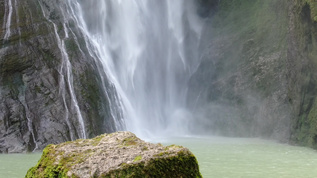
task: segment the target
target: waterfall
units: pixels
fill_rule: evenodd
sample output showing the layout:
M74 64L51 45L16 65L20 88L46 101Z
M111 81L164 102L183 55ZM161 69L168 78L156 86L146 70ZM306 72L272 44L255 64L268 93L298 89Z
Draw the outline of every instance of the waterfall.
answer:
M6 12L5 13L5 18L7 18L5 21L5 25L2 26L4 26L6 31L4 36L4 40L6 40L10 37L11 33L10 26L11 26L12 10L13 12L12 1L10 0L8 0L7 4L5 3L6 8L5 9ZM6 13L7 13L7 8L8 10L8 16ZM6 16L7 15L7 17Z
M68 1L84 34L93 46L91 50L97 53L100 61L105 72L115 87L119 96L119 100L125 122L125 128L144 138L145 137L167 134L187 134L191 119L190 114L186 109L186 100L187 84L191 75L196 69L199 63L198 56L198 49L201 31L202 27L202 23L196 15L195 0L131 0L127 1L117 0L96 0L82 1L78 0L77 2L72 1Z

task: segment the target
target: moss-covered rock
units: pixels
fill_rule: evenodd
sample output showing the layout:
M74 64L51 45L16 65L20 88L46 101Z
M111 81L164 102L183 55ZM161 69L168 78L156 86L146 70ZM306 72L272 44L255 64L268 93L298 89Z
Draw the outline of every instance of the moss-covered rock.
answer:
M291 140L297 144L317 148L317 117L316 113L317 79L316 71L317 51L317 46L316 42L317 38L317 25L316 20L314 20L317 13L317 5L315 1L307 0L295 0L291 7L290 16L290 39L289 48L290 48L288 57L290 62L289 69L289 96L293 109L293 129L291 135Z
M37 165L28 171L26 178L41 177L102 177L106 178L115 177L197 177L202 177L199 171L199 167L196 158L188 149L181 146L172 145L166 147L159 144L154 144L145 142L138 138L132 132L118 132L114 133L101 135L93 139L85 139L64 143L57 145L50 145L45 148L42 156Z
M316 22L317 22L317 2L314 0L296 0L297 5L301 6L301 5L306 3L307 4L310 6L311 12L310 10L311 20L312 20Z

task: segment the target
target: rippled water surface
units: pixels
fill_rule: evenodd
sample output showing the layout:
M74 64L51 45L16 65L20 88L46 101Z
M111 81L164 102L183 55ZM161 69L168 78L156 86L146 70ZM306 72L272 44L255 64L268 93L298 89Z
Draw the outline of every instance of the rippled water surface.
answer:
M256 139L226 138L221 137L199 138L187 137L189 138L156 139L156 142L160 142L166 145L175 144L186 146L194 153L198 160L203 177L232 178L262 178L313 178L317 177L317 151L307 148L291 146L277 143L270 141ZM23 178L29 168L35 166L41 155L39 152L34 154L6 154L0 155L0 178Z
M292 178L313 178L317 177L317 151L308 148L298 147L283 144L279 144L271 141L256 139L244 139L228 138L215 137L211 138L177 138L169 140L162 140L162 143L166 144L170 144L174 143L188 147L195 155L197 157L203 177L231 178L235 178L239 177L244 178Z

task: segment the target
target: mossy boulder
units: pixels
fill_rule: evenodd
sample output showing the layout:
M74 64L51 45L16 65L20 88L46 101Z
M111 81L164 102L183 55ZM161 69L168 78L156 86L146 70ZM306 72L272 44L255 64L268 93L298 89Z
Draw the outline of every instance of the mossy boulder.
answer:
M148 143L138 138L132 132L117 132L110 134L104 134L92 139L83 139L64 143L57 145L49 145L44 149L43 154L37 165L27 172L26 178L41 177L115 177L202 177L199 171L199 167L195 156L186 148L174 145L168 146L164 146L160 144L156 144Z

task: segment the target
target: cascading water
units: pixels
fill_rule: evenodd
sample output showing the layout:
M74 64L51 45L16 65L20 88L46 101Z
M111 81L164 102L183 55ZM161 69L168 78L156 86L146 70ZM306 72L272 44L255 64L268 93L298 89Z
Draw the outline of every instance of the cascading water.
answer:
M65 34L65 36L63 39L58 33L58 28L56 24L51 20L48 18L41 4L40 4L42 11L43 15L49 22L53 24L55 37L56 37L58 47L60 50L62 56L60 68L58 72L59 72L59 94L63 100L65 109L66 109L65 115L65 119L69 129L70 131L71 129L70 134L71 140L73 140L79 137L80 138L87 138L86 128L85 127L84 118L83 118L79 107L78 104L73 85L73 81L72 68L71 64L69 60L69 57L65 47L65 39L69 37L67 29L65 23L63 23L64 30ZM80 125L78 129L80 133L76 137L72 131L72 125L69 119L69 110L74 110L76 114L76 116ZM69 92L71 101L69 107L68 105L65 98L66 98L66 93L67 87Z
M7 11L8 9L8 13L6 12L5 13L5 17L6 19L4 25L3 23L3 27L6 31L4 36L4 40L6 40L10 37L11 33L10 26L11 26L12 10L13 12L12 1L10 0L7 1L9 2L5 3L6 8L4 9Z
M198 63L198 48L202 24L196 15L196 10L194 1L190 0L131 0L127 1L115 0L99 1L101 0L91 0L87 1L69 2L70 6L76 10L76 17L81 24L83 31L93 45L99 57L104 69L112 83L114 84L119 95L127 130L131 131L144 138L150 136L161 135L165 133L169 134L187 134L190 118L190 114L186 110L186 99L187 83L191 75L197 67Z

